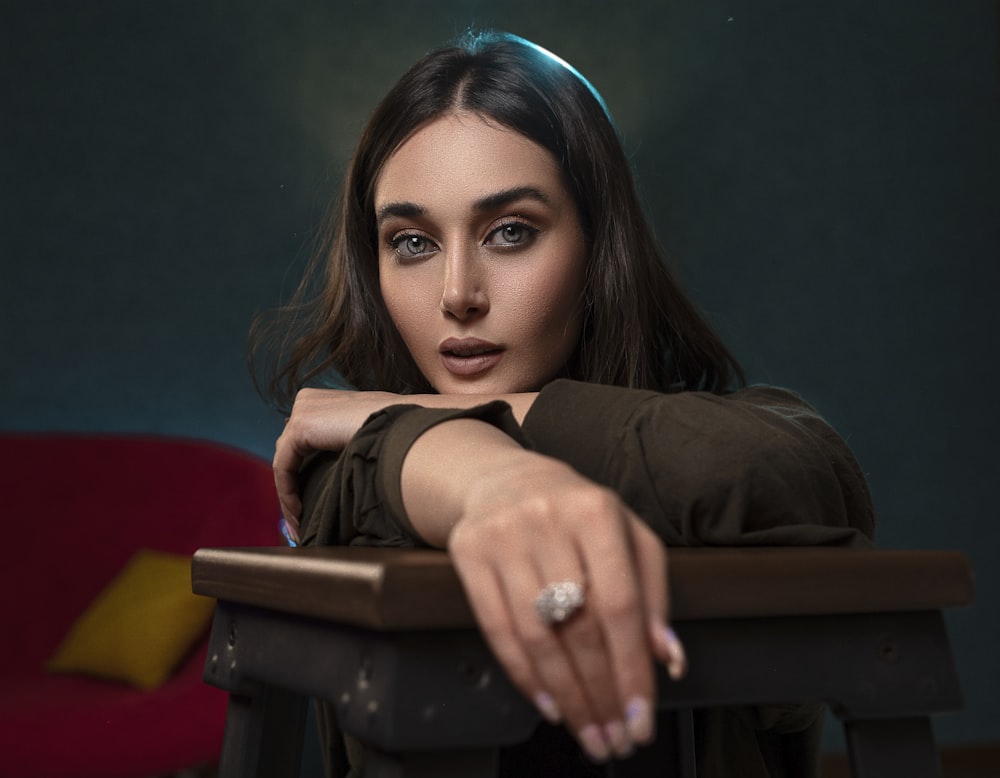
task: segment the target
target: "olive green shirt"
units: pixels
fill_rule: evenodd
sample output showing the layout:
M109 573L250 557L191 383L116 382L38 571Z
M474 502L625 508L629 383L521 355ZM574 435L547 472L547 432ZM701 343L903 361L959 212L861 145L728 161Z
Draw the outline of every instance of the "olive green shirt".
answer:
M869 492L857 462L841 437L807 404L792 392L772 387L751 387L723 395L700 392L661 393L559 380L544 387L520 426L504 402L492 402L467 410L427 409L412 405L393 406L373 415L342 452L315 454L303 468L303 517L299 535L304 545L424 546L405 514L400 486L401 465L411 445L425 430L452 418L476 418L500 428L523 446L568 463L585 476L614 490L659 536L667 546L871 546L875 518ZM700 778L807 776L817 773L822 707L818 703L699 711L694 722ZM560 729L543 726L534 739L501 757L502 776L585 776L600 773L574 753L575 747ZM354 748L349 758L327 719L330 770L334 776L363 776Z

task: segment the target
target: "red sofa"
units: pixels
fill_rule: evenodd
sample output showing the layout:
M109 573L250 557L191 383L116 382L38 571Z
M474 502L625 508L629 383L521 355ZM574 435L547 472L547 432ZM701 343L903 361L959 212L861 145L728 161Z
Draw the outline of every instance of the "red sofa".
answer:
M162 437L0 434L0 473L7 544L2 567L2 639L0 643L0 775L21 778L131 778L158 775L217 762L224 729L226 694L201 682L208 633L164 685L153 691L140 691L124 683L80 676L46 674L44 666L77 618L140 548L190 555L202 546L276 545L278 511L270 465L255 456L213 443Z

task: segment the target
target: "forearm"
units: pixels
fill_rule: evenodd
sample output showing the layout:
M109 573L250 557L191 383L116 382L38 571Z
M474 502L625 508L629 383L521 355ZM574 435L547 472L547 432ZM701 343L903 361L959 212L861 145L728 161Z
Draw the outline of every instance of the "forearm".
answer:
M508 405L517 424L522 423L538 393L512 394L493 396L472 394L452 395L425 394L419 395L403 395L381 392L361 392L308 388L298 392L291 414L277 443L273 463L276 487L284 516L294 537L297 531L301 510L299 471L308 456L315 451L340 452L353 441L367 420L396 406L417 405L427 409L445 411L471 411L494 400L502 400Z
M524 449L503 431L479 420L462 418L441 423L424 432L413 444L405 457L400 477L404 508L412 527L423 540L433 546L445 548L452 530L464 513L470 486L479 483L488 475L497 476L525 465L525 460L538 455Z

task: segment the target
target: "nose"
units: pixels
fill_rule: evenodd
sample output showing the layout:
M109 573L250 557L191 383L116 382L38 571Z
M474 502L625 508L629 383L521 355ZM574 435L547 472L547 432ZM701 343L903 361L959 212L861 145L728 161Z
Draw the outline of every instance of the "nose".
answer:
M459 248L450 252L446 258L441 303L441 309L445 316L461 321L467 321L485 315L489 309L489 299L486 288L484 269L474 255L474 251Z

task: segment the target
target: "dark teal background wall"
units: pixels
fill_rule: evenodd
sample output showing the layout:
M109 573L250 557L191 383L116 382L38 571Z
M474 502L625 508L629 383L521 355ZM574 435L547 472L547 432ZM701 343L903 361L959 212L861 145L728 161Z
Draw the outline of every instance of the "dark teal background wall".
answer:
M1000 513L996 497L1000 426L996 412L1000 201L1000 101L997 4L983 0L760 1L368 2L235 3L218 0L49 2L44 0L0 0L0 429L145 430L218 439L268 455L280 422L253 394L244 367L245 334L253 311L274 304L291 289L361 124L380 94L420 54L471 24L502 27L534 39L571 61L600 88L618 119L654 221L692 291L747 365L752 379L794 387L815 403L849 439L870 479L880 516L880 542L889 547L957 547L973 557L980 581L977 606L950 617L968 701L967 711L936 721L943 742L1000 740L1000 673L993 657L1000 638Z

